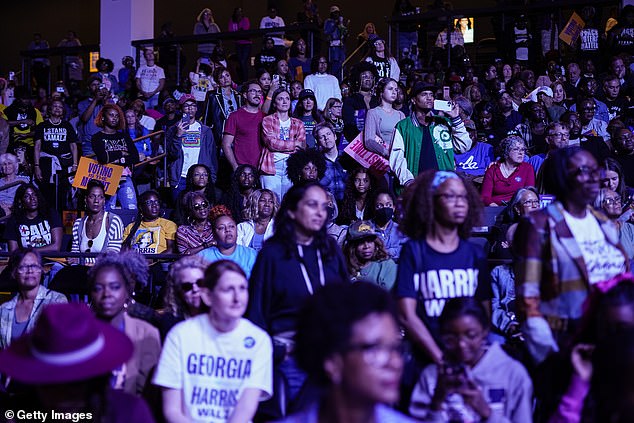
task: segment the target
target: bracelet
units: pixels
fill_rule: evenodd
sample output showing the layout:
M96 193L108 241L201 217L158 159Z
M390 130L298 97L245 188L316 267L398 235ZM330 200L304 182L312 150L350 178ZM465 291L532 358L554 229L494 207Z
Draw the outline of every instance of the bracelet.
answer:
M268 96L267 95L266 99L272 101L272 97Z

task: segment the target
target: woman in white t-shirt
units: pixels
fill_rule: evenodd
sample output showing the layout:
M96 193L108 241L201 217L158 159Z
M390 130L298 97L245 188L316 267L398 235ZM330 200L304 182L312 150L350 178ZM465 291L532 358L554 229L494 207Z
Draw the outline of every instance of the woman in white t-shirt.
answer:
M267 399L272 395L272 343L267 333L242 317L248 302L247 280L240 266L229 260L220 260L210 265L201 281L201 298L210 311L179 323L168 333L153 382L163 388L163 412L167 421L212 422L251 422L260 401Z
M530 213L518 226L514 241L514 247L518 256L516 278L518 308L521 312L522 328L530 352L537 363L544 360L550 352L567 343L578 328L585 300L595 284L613 277L627 270L628 266L626 256L620 243L617 226L600 212L590 207L599 193L602 170L592 154L578 147L567 147L556 151L552 156L554 173L553 186L557 200L544 209Z

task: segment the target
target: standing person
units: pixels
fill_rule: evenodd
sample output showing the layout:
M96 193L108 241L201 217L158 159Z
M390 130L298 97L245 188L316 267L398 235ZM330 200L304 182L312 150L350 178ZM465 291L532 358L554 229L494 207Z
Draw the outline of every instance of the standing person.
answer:
M305 78L304 83L304 88L313 91L315 94L317 102L317 107L320 111L324 110L326 103L329 98L336 98L341 100L342 98L339 82L335 76L328 72L329 68L329 62L327 56L317 56L312 58L311 67L312 73Z
M405 216L400 229L411 239L402 248L395 290L399 303L399 308L406 334L416 348L416 356L421 361L441 363L443 356L439 341L439 318L448 299L458 297L474 297L481 301L488 301L492 297L486 255L481 247L468 241L472 227L481 219L482 204L477 191L469 182L452 172L428 170L417 178L409 193L405 208ZM438 289L441 279L444 289ZM426 358L419 357L422 352Z
M80 56L73 55L64 55L64 70L63 77L69 87L76 88L79 86L79 82L83 81L83 62ZM64 38L58 43L57 47L66 48L71 47L78 47L82 45L80 40L79 40L75 31L69 30L65 38Z
M43 269L39 253L33 248L28 248L15 250L10 256L8 268L10 269L12 278L17 282L17 294L9 301L0 306L0 350L8 347L14 341L33 330L44 308L51 304L67 303L67 298L61 293L49 290L42 285Z
M148 266L146 261L139 253L131 252L110 252L100 255L94 266L90 270L88 274L88 285L90 290L92 308L98 319L127 335L134 345L132 357L123 365L112 372L111 385L112 389L119 389L131 394L141 395L145 389L151 372L157 363L161 350L159 331L148 323L142 320L130 316L127 309L132 300L137 281L141 280L148 281Z
M32 73L38 87L44 87L48 92L49 84L48 82L50 70L50 60L45 56L40 57L34 57L31 61L31 65ZM42 38L42 33L33 33L33 39L29 44L27 48L29 50L39 50L43 49L45 50L50 48L48 41Z
M323 121L323 117L317 108L317 103L315 93L309 89L305 89L300 92L297 105L293 114L294 117L302 121L304 125L306 136L306 146L311 149L316 147L316 142L313 133L314 127Z
M434 114L433 109L436 87L427 83L419 82L412 88L411 101L413 108L412 114L398 123L396 127L389 157L390 167L395 173L401 185L404 186L412 181L416 175L428 169L451 171L455 170L455 162L454 153L464 153L470 149L472 143L463 121L459 115L459 107L453 102L450 110L447 114L448 118L438 116Z
M324 34L329 44L329 55L332 68L332 72L338 79L342 77L342 66L345 59L345 40L348 35L348 27L351 21L344 19L338 6L334 5L330 7L330 17L324 21Z
M364 130L365 121L368 110L379 105L380 101L374 94L375 83L377 79L376 68L369 63L362 62L355 67L352 75L353 85L357 87L352 95L344 99L342 113L344 125L344 133L345 137L348 142L354 140L357 135Z
M262 141L263 147L258 166L262 175L261 179L262 187L273 191L279 198L283 198L291 184L286 174L286 162L290 153L306 147L306 136L304 126L301 120L289 116L290 105L290 94L283 89L277 89L272 96L272 113L264 118L262 122Z
M234 172L241 165L249 165L257 168L261 152L261 145L259 141L260 127L265 115L260 109L264 93L261 87L257 81L251 80L244 84L242 90L242 96L244 100L244 106L229 115L225 124L222 141L222 150Z
M377 38L372 43L371 52L365 60L370 63L376 68L379 78L390 78L398 82L400 78L400 69L396 60L386 49L385 39Z
M116 214L105 210L106 201L105 188L102 182L96 180L92 180L88 182L85 193L85 216L81 218L76 219L72 228L72 241L71 252L77 253L81 252L96 253L104 251L111 251L120 252L122 243L124 227L121 218ZM85 263L95 263L95 258L85 258Z
M92 136L99 132L100 130L95 121L100 111L109 100L109 92L102 84L102 79L98 76L94 75L89 77L87 83L89 94L89 98L82 101L78 104L79 121L78 124L78 132L82 147L82 155L86 156L94 154L91 143Z
M249 60L251 53L252 41L247 38L243 39L239 39L235 40L235 47L236 53L240 67L239 76L240 74L240 82L244 82L248 80L249 76L249 71L250 65ZM232 15L228 23L228 32L235 32L246 31L250 29L250 21L248 17L244 15L243 9L240 7L236 7L233 11Z
M212 11L208 8L204 8L197 17L197 21L194 27L193 32L194 35L203 35L217 33L221 32L219 26L215 23ZM208 42L203 43L198 43L197 50L200 58L201 58L208 64L210 64L210 58L217 44L216 42Z
M154 419L146 403L142 399L123 392L110 389L109 382L113 372L125 365L134 352L134 345L126 335L118 329L98 320L84 304L54 304L44 309L32 332L0 352L0 368L3 374L27 386L30 392L22 399L20 395L12 398L11 405L20 409L53 410L63 416L89 416L90 420L115 422L132 421L153 423Z
M335 143L337 147L341 147L343 150L347 145L347 141L344 136L343 131L344 133L343 108L343 102L336 98L331 98L327 100L326 105L323 111L323 115L324 121L331 125L335 135Z
M376 153L386 158L389 158L395 128L397 123L405 118L403 112L395 110L393 106L398 94L398 86L396 80L389 78L382 78L377 84L376 91L381 102L380 106L370 109L367 113L364 130L364 143L367 149Z
M12 208L17 190L21 183L26 183L30 182L30 177L18 174L19 168L18 158L14 155L10 153L0 154L0 187L5 187L6 185L13 184L13 186L0 190L0 207L2 210L0 213L4 213L4 216L10 216L13 212Z
M248 283L244 273L238 265L228 260L220 260L210 265L205 272L204 277L195 283L200 287L201 299L208 308L208 312L193 317L178 324L168 333L153 382L162 388L163 412L168 422L250 422L258 407L258 402L268 398L273 394L272 371L272 341L264 331L242 317L249 301ZM208 371L209 367L201 363L215 363L217 371L220 360L226 364L227 372ZM221 400L208 401L207 394L216 393ZM197 370L193 371L192 363Z
M144 158L138 151L129 135L123 131L125 127L125 118L123 112L117 105L107 104L100 111L95 120L95 124L102 129L91 138L92 148L95 152L97 160L102 164L116 164L124 167L122 176L116 196L112 196L107 205L108 210L115 208L118 199L123 209L133 210L137 208L136 190L132 178L132 167Z
M403 371L402 344L395 307L389 295L382 289L366 284L359 283L342 286L326 286L305 304L299 316L296 343L296 354L299 365L321 388L321 394L310 408L285 419L282 423L299 423L325 421L336 423L396 422L411 423L412 420L388 407L399 399L398 384Z
M49 209L40 190L31 183L19 185L16 191L13 206L13 211L5 226L3 238L8 241L8 251L14 251L19 248L34 248L40 251L60 251L62 245L63 229L61 220L57 212Z
M577 146L556 150L553 156L556 201L543 209L529 214L527 219L520 221L514 240L514 247L517 253L516 272L517 299L522 329L530 353L537 364L542 362L551 351L558 351L559 346L566 345L578 328L585 299L596 283L609 279L627 269L626 256L619 243L619 233L614 223L591 207L599 191L601 170L592 155Z
M294 41L290 48L288 65L293 79L298 81L303 84L305 78L311 71L311 57L307 57L307 46L306 41L302 38L297 39L299 40Z
M205 124L211 128L215 139L221 141L226 120L230 115L242 106L242 98L239 93L232 88L233 82L230 73L225 67L220 66L215 68L213 74L214 80L218 82L218 90L208 92L205 102L205 109L202 120Z
M66 205L64 201L70 189L68 178L69 174L76 172L79 159L77 134L71 123L64 119L65 105L61 100L52 100L49 107L50 115L48 119L36 127L34 153L34 174L38 182L43 185L42 189L48 193L49 203L57 205L60 209ZM55 187L50 184L57 184L58 194L56 198L55 193ZM46 173L42 173L42 166L45 162L46 166ZM53 174L58 176L55 181ZM47 160L40 160L43 156Z
M193 96L186 94L181 97L179 101L183 115L183 119L169 129L166 138L168 159L170 163L169 170L169 181L172 188L173 198L178 198L179 193L185 189L186 183L186 177L191 166L199 163L207 165L210 170L210 181L215 184L218 166L217 152L214 137L211 128L195 120L197 109L197 103Z
M143 54L146 61L146 65L141 65L138 69L135 78L140 97L144 102L146 109L155 108L158 104L159 93L162 91L165 85L165 74L163 68L155 64L155 51L151 48L146 48Z
M273 339L280 356L277 366L284 375L288 384L286 403L291 404L295 401L307 377L298 367L293 355L294 343L293 338L297 329L297 318L301 303L327 284L341 283L348 280L347 271L344 258L335 240L327 235L326 226L328 198L323 188L316 181L292 186L284 198L276 218L275 233L264 245L257 258L249 285L251 299L247 315L250 320L264 329Z
M278 16L277 12L277 8L272 6L268 10L268 15L263 17L260 22L259 28L264 29L277 28L286 26L284 21L282 17ZM284 48L284 31L280 32L271 32L266 35L270 36L276 46L276 50L279 55L280 49Z

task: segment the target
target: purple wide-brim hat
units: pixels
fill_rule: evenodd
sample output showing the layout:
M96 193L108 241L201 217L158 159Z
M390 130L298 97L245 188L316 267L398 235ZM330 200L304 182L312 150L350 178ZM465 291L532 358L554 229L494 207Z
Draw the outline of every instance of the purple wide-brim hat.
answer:
M27 384L55 384L79 381L107 374L127 361L133 354L133 344L126 334L109 324L98 320L84 304L51 304L43 310L32 332L16 340L6 349L0 352L0 372L20 382Z

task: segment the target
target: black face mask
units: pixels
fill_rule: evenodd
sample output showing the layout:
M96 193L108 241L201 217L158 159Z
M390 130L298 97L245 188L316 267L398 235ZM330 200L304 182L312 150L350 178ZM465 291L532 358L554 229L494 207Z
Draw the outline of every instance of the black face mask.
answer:
M392 218L394 214L394 209L390 207L385 207L375 211L374 221L380 226L383 226L387 224Z
M334 206L328 206L326 207L327 213L327 221L330 222L334 219L335 210Z

